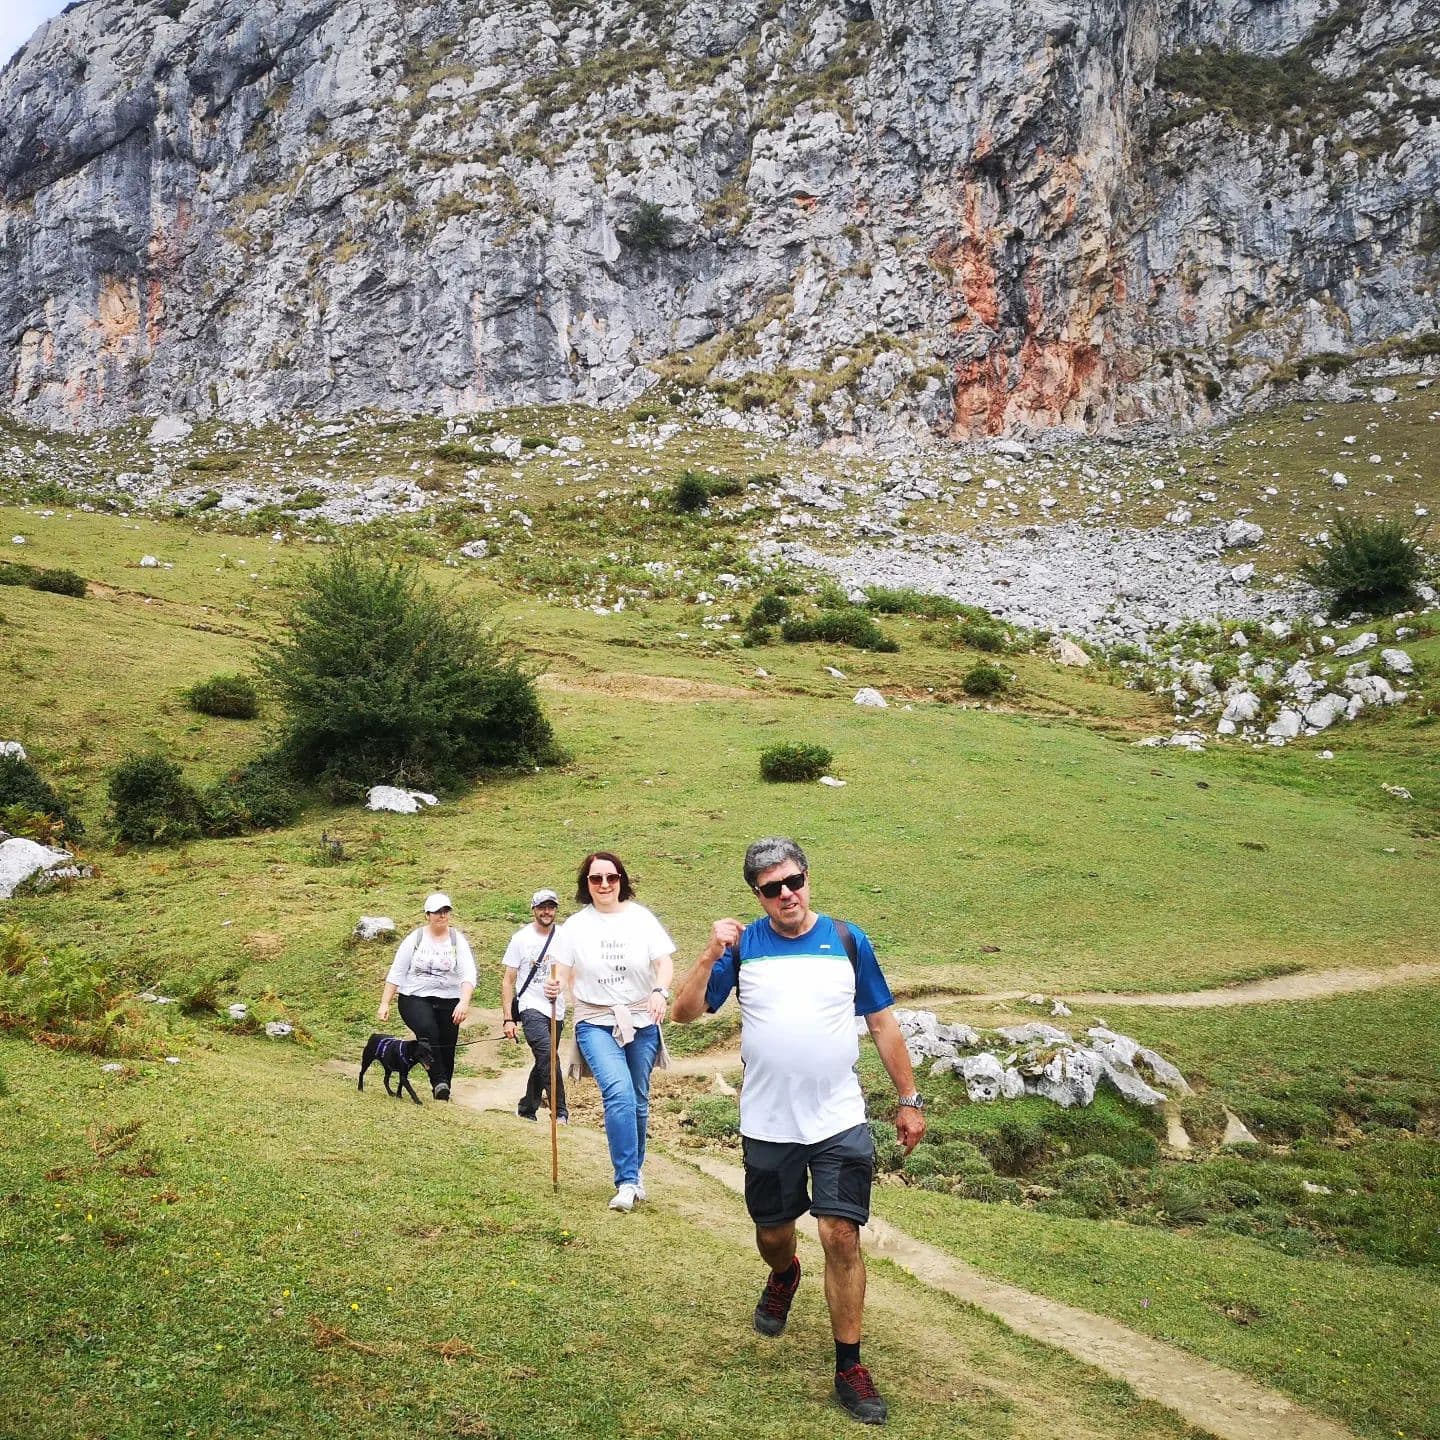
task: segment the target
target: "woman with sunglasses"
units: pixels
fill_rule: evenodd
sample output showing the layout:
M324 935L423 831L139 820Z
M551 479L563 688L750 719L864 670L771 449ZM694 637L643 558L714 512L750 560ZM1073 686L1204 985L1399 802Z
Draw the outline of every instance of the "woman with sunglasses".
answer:
M675 944L653 913L634 899L635 890L623 863L612 851L589 854L578 868L576 901L584 907L562 924L554 941L555 967L543 990L549 999L568 991L574 1018L574 1039L585 1070L594 1075L602 1093L605 1129L617 1189L609 1208L626 1212L647 1198L643 1178L651 1073L656 1063L666 1065L661 1026L669 1002Z
M383 1023L388 1019L392 1002L398 993L400 1016L417 1038L430 1042L434 1057L429 1075L435 1100L449 1101L460 1026L466 1018L477 977L473 954L464 934L451 924L452 906L449 896L434 891L424 900L425 924L416 928L400 943L384 986L376 1018Z

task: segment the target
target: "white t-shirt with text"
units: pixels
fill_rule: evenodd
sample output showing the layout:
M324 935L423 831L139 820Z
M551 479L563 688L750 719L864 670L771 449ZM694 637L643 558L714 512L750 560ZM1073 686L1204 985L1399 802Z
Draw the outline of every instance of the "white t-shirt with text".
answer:
M401 995L459 999L463 984L475 985L477 977L472 951L464 935L452 926L445 939L436 941L426 925L408 935L400 944L387 977L387 983L396 985Z
M563 923L552 947L559 964L574 966L573 988L576 999L598 1006L639 1006L646 1002L655 984L654 961L674 953L676 945L652 911L633 900L624 902L618 911L605 914L588 905Z

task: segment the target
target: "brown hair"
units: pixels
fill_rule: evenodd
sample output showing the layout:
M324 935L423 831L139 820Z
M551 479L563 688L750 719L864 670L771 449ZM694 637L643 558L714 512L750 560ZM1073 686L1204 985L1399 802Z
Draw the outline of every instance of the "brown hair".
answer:
M596 851L587 855L580 865L577 878L576 902L582 905L591 903L592 898L588 882L588 872L593 862L598 859L607 861L614 865L620 876L619 893L619 901L628 901L634 897L635 891L624 864L616 854L606 851Z

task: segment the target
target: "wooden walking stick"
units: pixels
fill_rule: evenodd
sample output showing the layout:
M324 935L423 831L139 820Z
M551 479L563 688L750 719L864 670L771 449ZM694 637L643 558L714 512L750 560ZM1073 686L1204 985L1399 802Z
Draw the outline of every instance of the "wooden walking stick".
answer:
M558 1194L558 1082L557 1000L552 998L550 1002L550 1061L549 1096L552 1172L552 1191ZM551 977L554 972L551 966Z

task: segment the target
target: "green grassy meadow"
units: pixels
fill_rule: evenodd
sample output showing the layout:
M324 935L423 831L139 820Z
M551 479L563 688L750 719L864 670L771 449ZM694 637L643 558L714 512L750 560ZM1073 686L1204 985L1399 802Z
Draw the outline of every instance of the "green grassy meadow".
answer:
M725 432L683 432L662 452L629 443L656 422L538 411L496 420L508 434L584 435L584 471L555 454L471 473L441 457L442 423L365 419L337 446L313 431L199 432L192 463L149 454L142 427L50 445L0 426L0 538L24 537L9 558L86 575L87 599L0 587L0 739L18 739L84 818L92 879L0 904L0 923L96 958L126 991L166 994L114 1074L98 1058L0 1036L0 1246L20 1320L0 1363L0 1434L112 1437L423 1433L502 1437L586 1436L833 1435L819 1283L778 1347L747 1329L760 1273L739 1201L676 1160L657 1156L657 1200L633 1217L612 1217L601 1137L574 1125L561 1194L550 1194L544 1136L505 1117L363 1095L322 1064L359 1055L391 951L349 941L362 913L413 923L428 889L448 890L481 964L480 1003L498 1003L500 953L539 884L572 897L577 863L591 848L617 849L689 963L718 915L754 915L739 869L744 846L761 833L793 833L810 852L817 904L866 928L899 995L945 994L946 1016L1001 1024L968 998L997 991L1166 993L1286 974L1440 961L1440 764L1429 681L1440 664L1440 638L1406 641L1420 669L1417 702L1280 751L1216 744L1200 755L1130 743L1175 728L1169 708L1104 667L1069 671L1022 647L1002 657L1013 685L994 705L964 699L958 679L982 654L916 615L880 617L898 652L738 642L741 620L768 577L747 556L765 515L729 501L697 519L665 514L662 497L683 465L743 476L792 466L864 467ZM1440 1438L1434 1234L1440 1233L1440 984L1409 985L1359 996L1207 1011L1104 1006L1103 1019L1175 1059L1197 1088L1183 1112L1198 1145L1186 1158L1162 1153L1156 1121L1109 1101L1008 1173L988 1204L933 1172L879 1187L876 1212L996 1276L1107 1315L1281 1389L1368 1437ZM298 493L330 458L358 485L418 465L444 507L367 527L367 543L416 557L430 580L480 601L533 665L567 763L534 775L494 777L414 818L310 801L289 828L168 848L117 847L106 833L106 773L125 753L157 748L202 782L265 750L273 713L247 722L194 714L180 692L215 673L247 670L299 576L339 532L284 506L245 519L115 503L106 476L148 466L177 488L246 478ZM1180 1421L1117 1384L880 1264L873 1267L866 1351L906 1436L1191 1435ZM1439 502L1428 396L1404 382L1396 405L1282 412L1162 453L1176 484L1216 489L1213 519L1269 504L1278 565L1327 513L1332 446L1358 431L1396 479L1348 502ZM759 750L782 739L828 746L842 788L762 783ZM1106 465L1132 522L1160 521L1135 452L1095 446L1055 466ZM932 1138L987 1147L1005 1118L938 1093ZM1125 1171L1090 1214L1048 1167L1099 1154ZM271 1042L223 1019L232 1001L293 1022L297 1036ZM1225 1108L1251 1123L1262 1144L1231 1155L1214 1149ZM452 565L458 543L489 535L490 558ZM864 684L887 694L883 712L850 703ZM1188 1223L1161 1202L1180 1191L1194 1200ZM482 1045L463 1068L486 1073L496 1056ZM1027 1100L1008 1118L1044 1130Z

